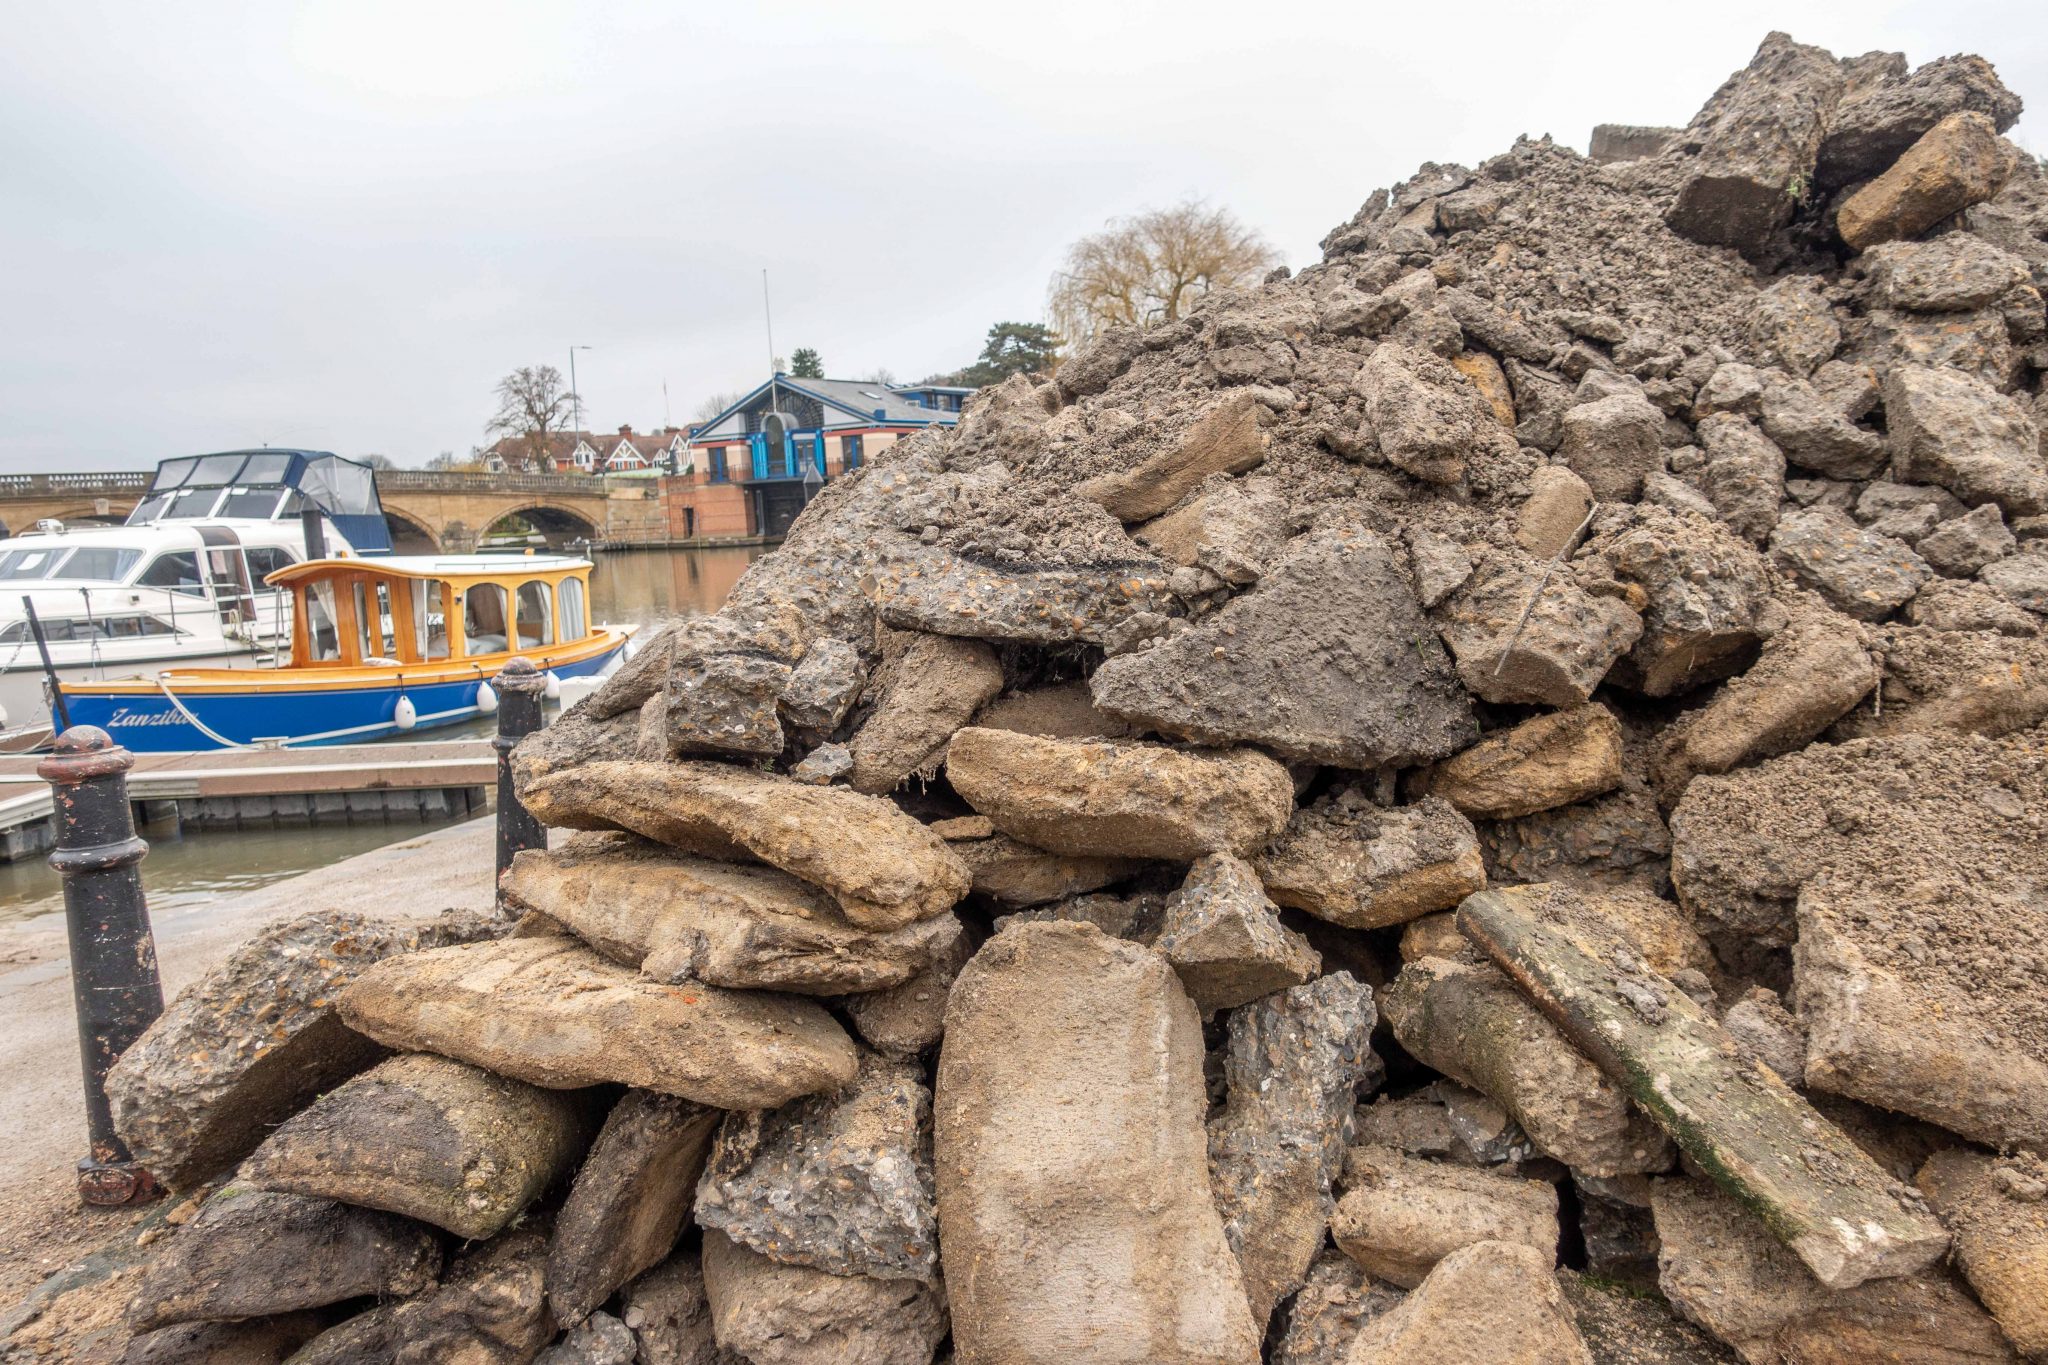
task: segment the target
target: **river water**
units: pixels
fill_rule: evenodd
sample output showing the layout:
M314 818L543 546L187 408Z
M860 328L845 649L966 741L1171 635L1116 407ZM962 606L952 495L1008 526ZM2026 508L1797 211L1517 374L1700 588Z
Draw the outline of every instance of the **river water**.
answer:
M421 824L379 824L271 831L205 832L154 840L141 869L150 906L164 911L197 909L239 893L405 839L444 821ZM646 631L674 616L707 613L721 605L744 569L766 550L752 547L663 551L627 551L599 554L591 583L592 619L600 623L640 625ZM0 921L15 920L62 910L60 882L40 856L0 866ZM434 731L422 738L484 737L491 732L489 721Z

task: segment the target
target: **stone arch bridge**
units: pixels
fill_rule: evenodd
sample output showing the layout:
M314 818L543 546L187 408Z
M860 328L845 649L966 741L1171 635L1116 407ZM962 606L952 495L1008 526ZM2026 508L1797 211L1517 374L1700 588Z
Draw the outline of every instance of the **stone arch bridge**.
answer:
M486 535L514 531L522 524L555 548L580 540L601 541L631 536L647 519L659 517L657 480L613 479L573 474L535 474L397 470L378 473L378 487L397 552L469 551ZM51 518L68 523L120 524L139 502L152 476L146 472L0 475L0 521L7 535L31 530L38 520Z

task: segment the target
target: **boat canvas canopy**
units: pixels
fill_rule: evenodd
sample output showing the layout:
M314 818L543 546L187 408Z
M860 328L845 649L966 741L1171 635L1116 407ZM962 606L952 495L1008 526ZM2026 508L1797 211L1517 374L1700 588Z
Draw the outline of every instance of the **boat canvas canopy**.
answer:
M157 520L176 495L188 489L240 488L289 490L296 495L284 510L289 514L307 506L320 510L359 554L388 554L392 547L372 468L328 452L268 448L191 456L161 462L146 496L129 518L128 525L146 524Z

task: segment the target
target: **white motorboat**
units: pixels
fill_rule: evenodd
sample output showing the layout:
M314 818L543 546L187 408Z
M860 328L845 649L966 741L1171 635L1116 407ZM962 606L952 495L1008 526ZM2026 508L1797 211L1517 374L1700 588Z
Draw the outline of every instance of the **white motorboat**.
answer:
M0 747L18 752L46 741L52 731L44 661L28 614L32 604L56 676L70 683L143 675L174 667L233 668L275 666L291 642L291 593L265 585L269 574L312 557L387 554L391 547L372 468L329 453L266 449L185 457L161 462L148 492L124 525L83 527L43 522L31 533L0 541Z

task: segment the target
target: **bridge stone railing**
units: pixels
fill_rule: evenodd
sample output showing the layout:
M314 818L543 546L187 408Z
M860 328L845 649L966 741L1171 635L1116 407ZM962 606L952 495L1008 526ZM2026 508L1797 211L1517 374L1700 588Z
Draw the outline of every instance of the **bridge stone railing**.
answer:
M606 481L603 477L578 474L493 473L478 471L385 470L377 474L379 488L386 492L409 491L432 491L465 493L528 492L602 497L606 495Z
M116 472L45 473L31 474L0 474L0 498L20 498L50 496L84 496L133 494L146 489L152 477L152 472Z

